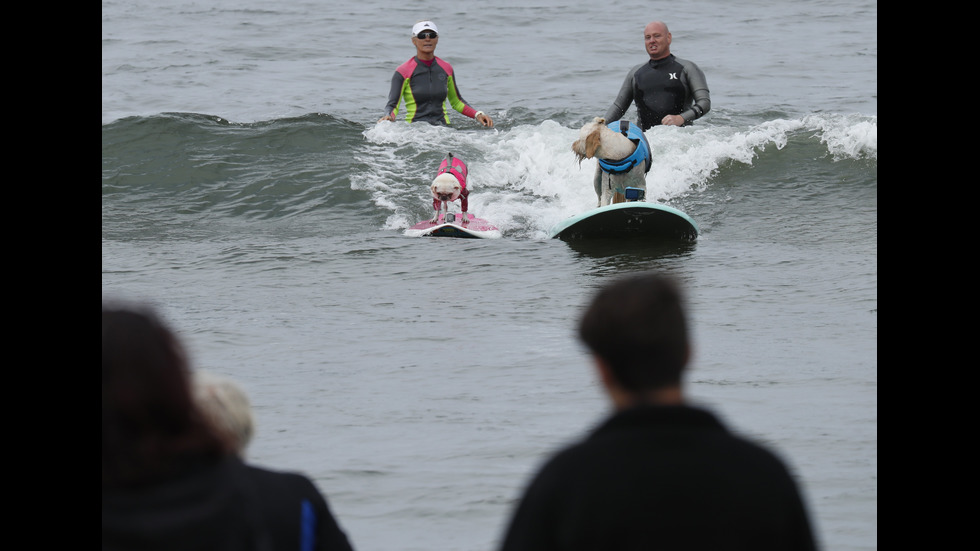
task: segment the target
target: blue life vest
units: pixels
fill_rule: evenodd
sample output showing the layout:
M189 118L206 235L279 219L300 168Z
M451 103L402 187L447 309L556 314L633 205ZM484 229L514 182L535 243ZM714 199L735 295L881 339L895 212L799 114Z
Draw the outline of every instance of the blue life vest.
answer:
M623 120L610 122L607 126L612 130L621 133L636 144L634 152L623 160L615 160L599 159L599 165L606 173L617 174L626 172L642 161L646 160L645 173L649 172L652 165L652 153L646 138L641 129L635 124L629 121Z

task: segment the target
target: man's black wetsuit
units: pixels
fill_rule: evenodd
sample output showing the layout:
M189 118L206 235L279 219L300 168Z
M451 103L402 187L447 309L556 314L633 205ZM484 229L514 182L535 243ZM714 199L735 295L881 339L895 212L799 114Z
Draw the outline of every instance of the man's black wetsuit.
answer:
M637 106L638 123L644 131L655 125L659 125L665 115L682 115L686 125L710 111L710 96L705 76L698 66L692 62L678 58L671 54L659 60L650 60L633 67L628 74L617 97L604 116L607 121L619 121L634 101Z

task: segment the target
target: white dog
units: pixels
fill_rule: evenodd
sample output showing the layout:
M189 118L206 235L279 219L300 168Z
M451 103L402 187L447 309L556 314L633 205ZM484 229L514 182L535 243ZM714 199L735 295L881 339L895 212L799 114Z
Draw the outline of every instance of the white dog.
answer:
M649 145L641 129L633 123L626 121L617 121L607 124L604 118L596 117L592 121L584 125L580 130L579 138L571 145L580 165L583 159L594 158L598 160L594 183L599 207L625 201L626 188L646 189L646 173L651 169L652 155Z
M437 222L441 211L448 213L448 204L460 198L463 222L468 222L468 191L466 184L468 169L466 165L461 159L455 157L450 152L440 166L438 174L430 186L435 214L432 221Z

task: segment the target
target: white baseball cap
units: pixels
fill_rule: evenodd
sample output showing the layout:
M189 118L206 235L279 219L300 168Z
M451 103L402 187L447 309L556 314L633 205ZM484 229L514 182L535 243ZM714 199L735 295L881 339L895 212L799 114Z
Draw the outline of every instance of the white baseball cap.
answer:
M431 21L422 21L415 24L412 28L412 32L411 36L415 36L424 30L430 30L438 33L438 30L435 24Z

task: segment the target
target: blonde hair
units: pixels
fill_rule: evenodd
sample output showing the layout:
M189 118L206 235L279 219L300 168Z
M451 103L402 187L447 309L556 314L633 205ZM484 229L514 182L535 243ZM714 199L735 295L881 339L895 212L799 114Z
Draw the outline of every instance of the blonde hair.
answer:
M197 370L193 376L194 397L205 417L222 437L232 442L239 454L243 456L254 434L254 420L249 399L243 388L233 380L213 373Z

